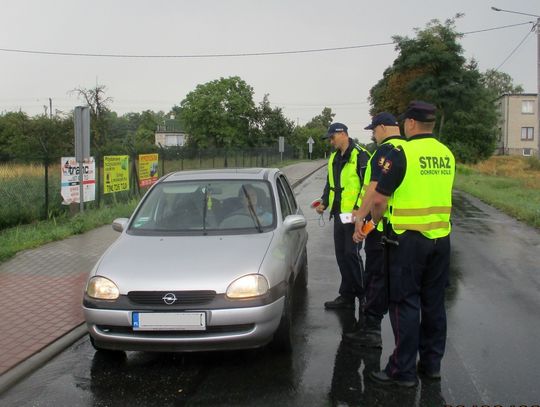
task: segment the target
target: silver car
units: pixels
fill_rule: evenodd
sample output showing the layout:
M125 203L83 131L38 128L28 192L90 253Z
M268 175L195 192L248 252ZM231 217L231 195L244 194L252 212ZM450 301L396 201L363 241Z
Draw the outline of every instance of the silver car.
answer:
M112 227L122 234L104 254L89 275L83 299L84 315L93 346L99 350L193 351L243 349L259 347L271 343L278 349L291 350L292 296L307 285L306 221L284 174L277 169L254 168L175 172L164 177L146 193L131 218L116 219Z

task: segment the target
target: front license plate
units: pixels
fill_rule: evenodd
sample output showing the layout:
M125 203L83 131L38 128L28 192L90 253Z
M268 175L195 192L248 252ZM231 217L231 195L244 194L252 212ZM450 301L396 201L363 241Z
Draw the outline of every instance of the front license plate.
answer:
M170 313L150 313L132 312L132 326L134 330L146 330L150 331L163 330L176 330L180 331L185 330L206 330L206 314L202 312Z

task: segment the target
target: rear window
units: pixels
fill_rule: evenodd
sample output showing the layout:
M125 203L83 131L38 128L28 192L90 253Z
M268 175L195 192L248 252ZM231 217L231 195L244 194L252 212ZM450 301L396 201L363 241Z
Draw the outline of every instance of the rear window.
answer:
M224 233L231 234L258 233L270 230L275 227L275 207L270 183L266 181L240 180L206 180L200 181L166 182L156 185L145 198L129 227L128 233L133 234L159 235L168 234L219 234Z

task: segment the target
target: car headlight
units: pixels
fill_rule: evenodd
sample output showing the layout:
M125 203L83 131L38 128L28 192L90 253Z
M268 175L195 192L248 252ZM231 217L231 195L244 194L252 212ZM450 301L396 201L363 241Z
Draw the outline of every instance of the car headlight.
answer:
M268 282L264 276L257 274L250 274L242 277L232 282L227 289L226 294L227 297L233 299L239 299L260 296L266 294L269 288Z
M88 283L86 291L89 296L93 298L104 300L116 300L119 296L119 290L115 283L108 279L100 276L97 276L90 279Z

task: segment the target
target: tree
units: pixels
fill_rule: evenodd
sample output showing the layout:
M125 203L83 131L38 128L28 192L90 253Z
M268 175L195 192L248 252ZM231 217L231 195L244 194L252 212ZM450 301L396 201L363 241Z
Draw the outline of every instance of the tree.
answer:
M518 94L523 92L523 87L520 85L515 85L512 78L509 74L493 69L489 69L481 75L481 81L488 90L492 93L494 98L497 98L504 94Z
M312 118L305 126L308 128L314 128L327 130L330 125L333 121L334 116L335 118L335 113L332 113L331 108L325 107L320 114Z
M294 128L294 122L286 118L283 114L282 109L278 107L272 108L270 104L268 94L266 94L257 111L256 125L259 130L259 135L256 139L259 146L277 146L279 137L285 137L285 139L290 145L291 139L290 141Z
M496 112L491 94L483 83L475 61L467 62L463 55L463 49L459 42L461 35L455 30L455 20L463 15L458 15L453 19L449 19L442 23L437 20L431 20L423 30L417 29L415 38L397 36L393 37L398 55L392 66L385 70L383 77L370 91L371 114L386 110L397 114L404 111L411 100L418 99L433 103L439 108L436 127L438 135L453 151L460 161L474 161L488 157L493 153L495 145Z
M71 91L83 99L90 108L91 124L91 140L92 146L97 152L101 151L107 140L108 119L110 111L108 105L112 102L112 98L105 96L106 89L106 85L97 85L93 88L89 89L81 88L77 88Z
M307 156L308 147L307 143L310 137L314 140L312 157L321 157L330 152L331 148L328 142L321 137L326 133L329 126L333 121L335 115L332 111L331 108L325 107L320 114L314 117L304 126L297 126L294 130L292 139L292 143L299 152L301 152L300 156Z
M239 147L253 142L250 136L251 123L254 123L257 116L255 105L253 101L253 88L239 77L235 76L212 81L204 84L199 84L194 91L190 92L181 103L181 109L180 113L189 137L188 141L190 145L201 148L215 147L219 148L228 147Z

